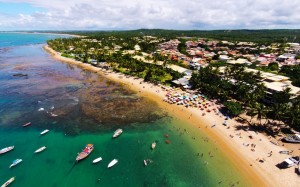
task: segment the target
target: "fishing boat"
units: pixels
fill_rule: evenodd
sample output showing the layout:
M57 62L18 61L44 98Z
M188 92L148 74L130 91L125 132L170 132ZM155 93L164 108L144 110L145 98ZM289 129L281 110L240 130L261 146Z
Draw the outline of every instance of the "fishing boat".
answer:
M284 141L292 143L300 143L300 134L295 134L293 135L289 135L283 138Z
M147 160L144 160L144 165L147 166Z
M13 177L10 179L1 186L2 187L6 187L10 184L15 180L15 177Z
M47 129L43 131L39 134L42 135L43 135L49 132L49 130Z
M38 153L41 152L46 149L46 146L44 146L40 148L35 151L34 153Z
M5 148L4 148L0 150L0 154L3 154L12 150L13 148L14 150L14 146L10 146Z
M95 159L94 158L93 163L97 163L101 161L102 159L103 158L99 157Z
M31 122L29 122L25 124L24 123L23 127L27 127L27 126L31 125Z
M108 168L110 168L115 165L118 161L117 159L113 159L108 165Z
M156 145L156 142L154 142L151 144L151 148L154 149L155 149Z
M122 135L123 130L122 129L118 129L114 132L113 137L114 138L115 138L119 136L121 133Z
M20 163L21 161L22 163L22 159L18 159L14 160L12 164L11 164L9 168L13 167Z
M79 152L76 158L76 161L79 161L87 157L93 150L94 149L93 144L87 144L84 150L80 153Z

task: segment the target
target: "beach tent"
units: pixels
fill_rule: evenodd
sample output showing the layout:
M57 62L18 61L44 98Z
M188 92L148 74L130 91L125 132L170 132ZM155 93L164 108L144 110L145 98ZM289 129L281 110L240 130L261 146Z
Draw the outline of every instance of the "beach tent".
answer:
M284 162L285 162L287 167L290 167L296 164L289 158L285 159Z

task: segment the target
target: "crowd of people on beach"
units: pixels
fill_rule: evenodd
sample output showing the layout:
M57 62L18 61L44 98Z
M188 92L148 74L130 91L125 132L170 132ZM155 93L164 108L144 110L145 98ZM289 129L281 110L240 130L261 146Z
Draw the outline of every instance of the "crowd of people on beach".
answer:
M200 109L202 112L202 116L205 116L207 111L209 113L213 111L217 113L217 114L221 113L217 110L219 109L216 105L214 101L209 101L206 96L203 95L203 94L192 91L186 90L188 91L184 91L179 88L169 88L161 87L167 92L163 101L168 102L166 103L181 105L187 108L191 107Z

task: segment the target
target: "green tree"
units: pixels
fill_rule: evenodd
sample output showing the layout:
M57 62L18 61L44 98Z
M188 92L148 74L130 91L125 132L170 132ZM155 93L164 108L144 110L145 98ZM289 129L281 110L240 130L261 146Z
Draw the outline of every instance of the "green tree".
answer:
M228 101L224 103L224 105L227 109L229 114L234 115L232 116L237 116L243 112L242 105L240 103L231 101Z
M268 69L270 69L272 71L278 71L279 70L279 66L278 63L274 62L273 62L268 65Z

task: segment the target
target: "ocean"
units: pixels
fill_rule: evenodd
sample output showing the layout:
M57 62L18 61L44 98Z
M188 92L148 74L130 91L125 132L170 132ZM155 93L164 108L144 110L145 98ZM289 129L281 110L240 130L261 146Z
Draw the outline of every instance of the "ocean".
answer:
M127 89L118 83L110 81L96 74L77 68L76 66L56 61L42 49L48 39L60 37L60 35L42 34L0 33L0 149L10 146L15 146L13 151L0 155L0 185L15 175L15 180L11 186L27 187L31 186L50 187L129 186L184 186L194 187L199 186L207 187L214 186L251 186L251 181L242 175L226 154L220 151L212 139L196 127L182 122L161 109L155 102L138 96L135 92ZM77 154L89 143L94 144L94 151L85 159L77 163L75 161ZM122 128L123 132L119 137L112 139L113 132L118 128ZM12 168L8 168L12 161L19 158L24 161ZM118 159L118 163L113 168L107 169L108 163L114 159ZM42 152L34 155L34 151L43 146L48 147ZM96 164L92 164L93 159L101 156L103 160ZM39 133L48 128L50 132L42 136ZM26 122L32 122L30 126L22 127ZM157 145L153 151L151 146L154 141ZM148 160L148 165L144 166L144 160Z

